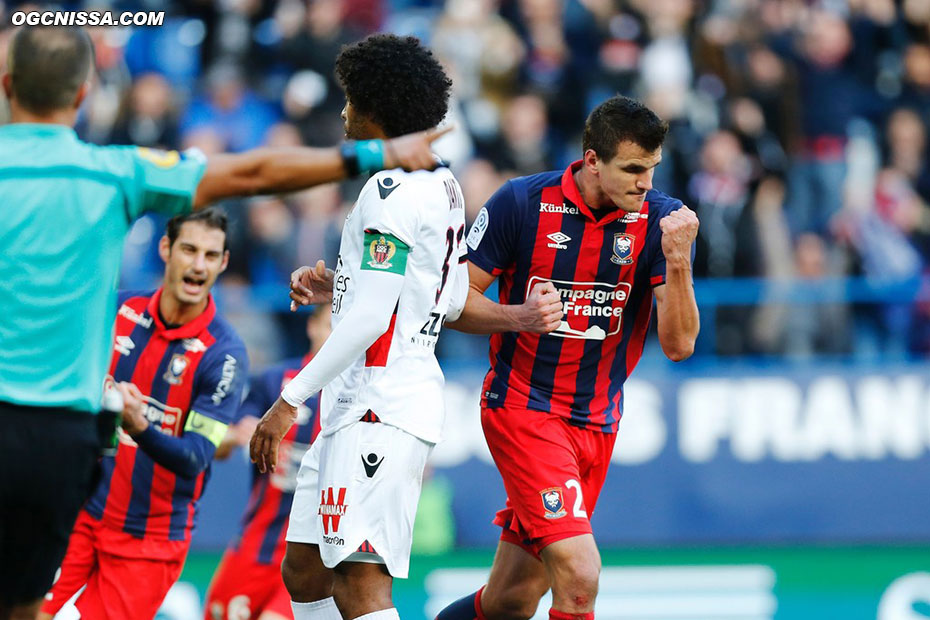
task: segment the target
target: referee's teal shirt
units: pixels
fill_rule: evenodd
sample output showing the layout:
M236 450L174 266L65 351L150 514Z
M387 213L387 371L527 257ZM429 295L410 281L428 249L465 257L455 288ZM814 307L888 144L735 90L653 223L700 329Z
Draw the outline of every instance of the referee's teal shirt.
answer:
M116 289L124 237L137 216L149 210L171 215L188 211L206 164L202 155L157 151L131 146L97 146L80 141L72 129L63 125L17 123L0 126L0 401L24 405L65 408L95 413L100 407L103 384L109 358L116 307Z

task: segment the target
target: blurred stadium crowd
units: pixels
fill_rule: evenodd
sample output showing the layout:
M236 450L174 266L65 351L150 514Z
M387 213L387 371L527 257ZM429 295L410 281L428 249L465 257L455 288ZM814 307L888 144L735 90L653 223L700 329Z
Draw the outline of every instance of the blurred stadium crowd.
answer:
M930 351L930 291L925 291L930 262L930 0L114 0L110 2L66 2L42 8L167 11L165 27L96 30L98 81L77 125L80 137L95 143L133 143L150 147L237 151L265 144L331 145L342 139L342 95L332 71L340 46L378 30L418 36L432 48L454 77L453 133L437 145L462 182L470 222L485 200L509 177L563 167L580 157L580 134L588 111L616 91L642 99L672 126L653 185L695 209L701 221L694 275L707 279L758 278L765 284L751 301L713 306L702 322L714 327L706 352L727 355L885 354L910 357ZM359 184L324 187L291 196L252 199L245 209L227 209L233 219L226 291L274 291L277 321L239 321L256 367L301 348L288 336L302 328L287 314L283 285L293 267L323 258L334 264L342 221ZM153 284L163 271L155 249L163 223L151 218L138 223L127 244L122 286L137 288ZM860 304L844 294L853 282L915 282L913 295ZM765 302L770 291L800 281L832 302L822 303ZM447 357L482 358L484 341L445 335L439 351ZM11 11L34 7L0 2L0 56L5 62Z

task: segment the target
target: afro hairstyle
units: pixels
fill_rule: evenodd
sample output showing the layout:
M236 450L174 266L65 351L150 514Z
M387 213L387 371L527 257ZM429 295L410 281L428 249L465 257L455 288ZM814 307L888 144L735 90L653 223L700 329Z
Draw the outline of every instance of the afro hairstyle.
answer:
M387 34L376 34L343 48L336 61L336 75L354 109L380 126L389 138L435 127L446 116L452 82L429 50L420 44L417 38L409 36L403 37Z

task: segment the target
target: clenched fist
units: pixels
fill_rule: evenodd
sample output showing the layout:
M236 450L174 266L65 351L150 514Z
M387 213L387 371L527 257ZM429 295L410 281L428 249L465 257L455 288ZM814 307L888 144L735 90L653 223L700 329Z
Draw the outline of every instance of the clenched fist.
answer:
M556 329L560 324L563 314L563 306L558 292L552 282L543 282L534 286L524 303L520 306L521 312L521 331L533 333L546 334Z
M662 234L661 242L663 252L668 262L683 261L690 264L691 252L691 247L696 238L699 226L699 222L695 213L686 206L682 206L681 208L662 218L659 223Z
M123 399L124 405L122 413L121 425L124 431L131 436L134 437L144 432L149 425L149 422L145 414L145 397L140 390L135 384L127 382L120 382L114 385L121 394Z

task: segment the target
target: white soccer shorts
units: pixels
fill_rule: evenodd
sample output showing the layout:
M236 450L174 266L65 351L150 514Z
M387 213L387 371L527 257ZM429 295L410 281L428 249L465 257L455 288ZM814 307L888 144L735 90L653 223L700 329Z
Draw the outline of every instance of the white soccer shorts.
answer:
M383 563L393 578L407 578L413 529L425 465L434 445L393 426L360 421L343 428L328 436L320 435L304 456L297 477L297 486L291 510L286 541L319 545L323 564L330 569L344 561Z

